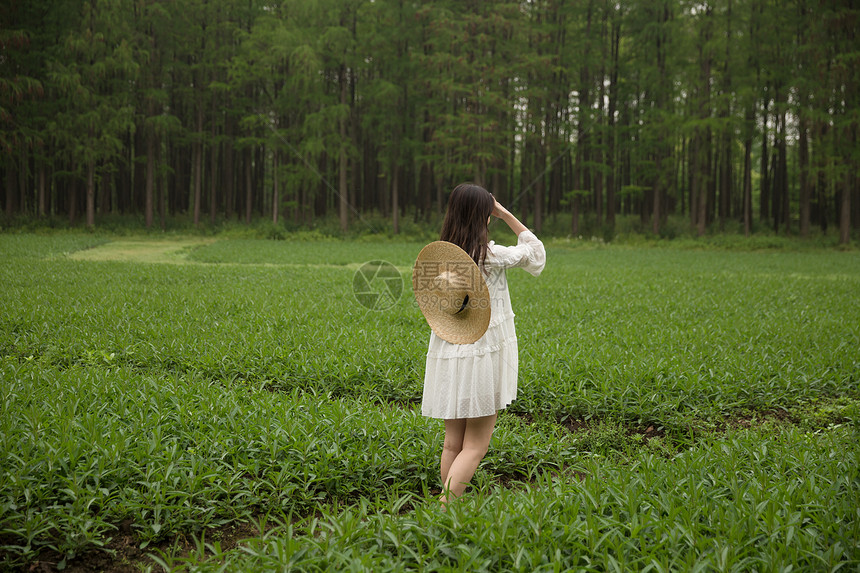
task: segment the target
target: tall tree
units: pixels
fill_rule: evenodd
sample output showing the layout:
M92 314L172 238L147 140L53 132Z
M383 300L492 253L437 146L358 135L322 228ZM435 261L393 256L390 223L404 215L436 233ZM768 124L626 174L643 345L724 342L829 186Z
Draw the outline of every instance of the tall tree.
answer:
M130 0L120 0L109 3L88 0L83 3L83 10L79 28L70 33L65 40L69 56L65 62L56 61L51 64L51 78L66 97L68 108L57 116L55 131L60 145L70 150L73 161L82 168L86 183L86 225L92 227L95 223L96 178L106 173L121 156L123 147L122 134L134 128L132 99L128 87L138 73L138 65L133 58L133 52L127 40L131 35L125 14L131 10Z
M278 223L283 210L298 224L311 224L317 216L334 218L348 231L351 210L382 213L397 231L407 211L425 219L444 205L443 190L466 178L481 182L521 211L537 229L569 211L575 234L613 225L618 210L657 234L669 214L686 214L697 234L737 217L751 234L756 213L767 226L786 232L799 220L801 235L839 219L841 240L849 240L860 219L856 148L856 8L847 0L727 0L720 2L513 0L474 1L336 0L279 2L214 0L31 0L0 5L0 149L0 178L6 215L57 213L74 220L84 204L92 225L97 211L141 213L148 227L159 214L180 213L199 225L207 208L210 223L240 213L246 222L261 214Z

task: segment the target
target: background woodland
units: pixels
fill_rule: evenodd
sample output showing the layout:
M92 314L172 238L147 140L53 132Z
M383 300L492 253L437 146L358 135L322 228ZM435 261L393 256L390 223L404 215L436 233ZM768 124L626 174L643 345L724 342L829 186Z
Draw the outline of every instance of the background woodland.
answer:
M729 227L747 232L762 228L803 236L831 229L846 243L860 225L858 93L860 86L860 10L849 0L610 1L606 0L465 1L345 0L6 0L0 6L0 195L7 220L55 217L94 227L101 215L127 213L151 228L178 214L198 225L228 220L312 226L319 220L336 218L344 232L365 216L381 217L395 234L406 219L431 221L443 209L448 190L465 179L482 183L539 232L550 219L575 234L613 229L619 216L634 217L644 229L660 234L669 216L684 217L697 234Z

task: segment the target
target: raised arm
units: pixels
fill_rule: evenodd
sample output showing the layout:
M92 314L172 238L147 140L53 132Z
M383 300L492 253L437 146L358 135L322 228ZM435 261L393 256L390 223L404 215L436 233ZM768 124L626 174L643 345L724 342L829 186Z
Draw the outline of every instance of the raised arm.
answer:
M513 232L517 235L527 230L527 227L521 223L518 219L503 206L499 202L494 199L495 204L492 213L492 215L504 221L510 227Z
M492 257L487 258L491 265L506 268L512 268L517 267L522 268L534 276L538 276L546 265L546 253L543 243L531 232L513 215L496 201L492 215L505 221L517 236L517 245L509 247L492 244Z

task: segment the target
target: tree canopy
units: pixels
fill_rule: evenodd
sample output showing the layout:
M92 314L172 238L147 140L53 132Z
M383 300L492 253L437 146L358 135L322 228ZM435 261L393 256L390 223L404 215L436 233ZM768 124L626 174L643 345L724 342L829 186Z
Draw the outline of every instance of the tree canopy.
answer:
M860 10L850 0L570 1L247 0L12 0L0 6L0 167L6 216L62 215L94 225L100 213L129 213L142 216L149 227L169 214L186 213L197 225L205 220L269 218L310 225L319 217L337 216L346 230L364 213L380 213L397 233L402 217L426 218L443 209L447 191L466 179L483 184L539 232L548 217L569 219L570 233L612 228L617 215L636 215L644 227L659 233L669 215L684 215L698 232L733 221L806 236L812 227L838 227L843 242L860 223L858 120Z

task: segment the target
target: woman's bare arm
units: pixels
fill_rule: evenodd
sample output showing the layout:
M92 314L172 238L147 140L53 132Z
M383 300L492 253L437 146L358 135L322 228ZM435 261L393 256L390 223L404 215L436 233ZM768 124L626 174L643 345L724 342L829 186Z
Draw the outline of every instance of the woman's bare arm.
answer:
M492 215L506 222L513 232L518 235L524 231L528 230L526 226L521 223L518 219L503 206L499 202L494 199L495 203Z

